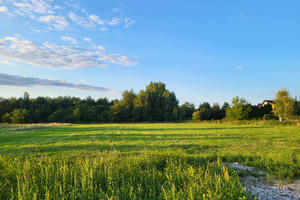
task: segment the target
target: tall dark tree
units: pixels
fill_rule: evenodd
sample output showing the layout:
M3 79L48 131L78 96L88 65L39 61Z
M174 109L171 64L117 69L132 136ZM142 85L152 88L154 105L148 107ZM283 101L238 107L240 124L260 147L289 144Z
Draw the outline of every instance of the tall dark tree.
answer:
M212 106L211 111L211 118L215 120L219 120L223 118L222 117L221 109L218 103L216 103Z
M120 102L116 102L118 101L114 102L114 105L111 106L112 118L110 119L114 122L126 122L130 121L131 117L130 112L130 108L125 106Z
M195 110L195 105L191 103L187 102L186 102L179 107L181 108L183 113L184 113L184 118L191 118L193 113L194 111L195 113L196 108Z
M178 103L179 103L174 93L167 90L165 84L164 84L160 82L154 83L156 82L151 82L146 88L146 90L141 90L139 94L137 96L136 105L138 106L142 106L143 108L143 117L145 121L168 121L172 120L177 117L176 116L174 108L178 109Z
M211 118L212 111L211 108L210 104L207 102L202 102L204 103L200 104L199 108L201 119L202 120L210 120Z

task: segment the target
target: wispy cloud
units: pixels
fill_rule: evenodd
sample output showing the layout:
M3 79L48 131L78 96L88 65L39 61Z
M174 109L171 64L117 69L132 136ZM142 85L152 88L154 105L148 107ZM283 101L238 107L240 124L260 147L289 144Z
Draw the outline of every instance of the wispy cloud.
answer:
M72 7L76 9L80 9L80 8L79 4L69 3L70 2L65 2L66 5Z
M27 16L40 22L47 22L49 30L62 30L66 27L69 26L69 22L73 24L73 23L85 28L94 30L99 29L104 31L109 30L104 26L116 26L124 23L124 28L127 28L133 24L135 20L134 19L126 18L125 19L117 12L120 12L122 4L120 6L116 7L111 10L110 15L115 15L109 17L105 19L95 14L91 14L77 3L76 4L65 2L65 5L56 5L54 0L12 0L10 1L4 1L3 6L0 7L0 12L8 12L8 7L5 5L10 5L11 16L15 15L14 16L18 15ZM62 10L66 10L68 12L62 12Z
M9 65L16 65L16 64L8 60L6 60L0 59L0 63L3 63Z
M95 46L94 49L97 50L101 51L105 51L105 48L102 46Z
M72 46L56 45L58 44L45 42L40 46L29 40L23 39L18 38L20 37L6 37L1 39L0 40L0 57L7 58L11 60L18 61L29 64L41 67L51 68L53 69L57 68L74 69L79 68L100 67L104 67L108 64L117 64L127 66L135 65L139 62L126 56L120 54L112 53L114 54L107 53L103 50L95 49L96 48L89 49Z
M27 87L44 86L48 86L61 87L66 88L83 90L98 91L102 91L115 93L117 91L102 87L94 86L83 84L72 83L61 80L51 79L42 79L34 77L29 77L14 75L2 73L0 73L0 85L9 86L20 86Z
M85 37L82 39L87 42L92 42L92 39Z
M106 27L103 27L99 29L102 31L106 31L110 30Z
M71 43L72 44L78 44L77 40L74 39L74 38L67 36L63 36L60 38L64 41L67 41Z
M91 29L89 28L93 28L97 27L95 25L95 23L94 23L89 19L85 17L79 16L72 12L69 12L68 15L69 18L75 23L85 28Z
M113 17L112 20L110 20L107 24L111 26L115 26L119 24L121 22L119 18L115 17Z
M103 25L107 22L106 21L101 19L100 18L99 16L92 14L94 15L90 15L89 18L90 19L98 24Z
M237 70L241 70L245 67L242 65L237 66L235 69Z
M121 11L121 8L120 7L116 7L112 9L111 12L117 12Z
M129 27L135 23L135 20L130 18L125 18L124 22L125 22L124 28L128 28Z
M45 22L52 26L57 30L62 30L66 27L69 26L69 23L67 19L63 16L56 16L52 15L48 15L46 16L42 16L37 19L41 22Z
M49 2L51 2L52 1L40 0L30 0L32 1L24 0L13 0L13 5L18 9L16 10L18 14L24 15L26 14L33 19L37 18L36 17L36 14L51 14L53 13L53 9Z

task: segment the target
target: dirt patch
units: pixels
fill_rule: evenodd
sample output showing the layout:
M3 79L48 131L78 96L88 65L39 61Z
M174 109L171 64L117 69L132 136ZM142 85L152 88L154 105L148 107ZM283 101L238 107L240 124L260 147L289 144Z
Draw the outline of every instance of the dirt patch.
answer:
M233 169L240 174L240 180L246 192L251 192L253 195L262 200L293 200L300 199L300 179L294 181L290 183L285 183L281 181L275 179L263 171L257 170L256 168L247 166L237 163L226 163L225 165Z

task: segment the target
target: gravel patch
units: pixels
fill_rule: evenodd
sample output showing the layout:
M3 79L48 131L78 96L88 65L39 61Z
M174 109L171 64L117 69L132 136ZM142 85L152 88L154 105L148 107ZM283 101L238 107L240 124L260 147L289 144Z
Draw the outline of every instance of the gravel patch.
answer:
M240 177L240 181L242 184L246 192L250 192L259 199L264 200L300 200L300 179L294 181L290 183L284 183L281 181L277 180L272 177L267 182L267 173L256 169L257 168L247 166L237 163L226 163L225 165L237 171L237 173L242 174Z
M24 125L26 126L21 126L15 127L10 129L10 131L16 131L31 130L42 129L46 128L50 128L52 126L42 125Z

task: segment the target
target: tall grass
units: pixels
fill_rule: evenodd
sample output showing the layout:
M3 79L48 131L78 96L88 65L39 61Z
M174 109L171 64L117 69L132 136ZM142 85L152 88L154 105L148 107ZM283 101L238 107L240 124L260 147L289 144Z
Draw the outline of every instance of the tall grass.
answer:
M24 158L0 157L0 199L108 199L191 199L211 199L215 200L220 199L250 199L250 197L245 195L236 173L227 169L220 161L211 163L206 162L202 159L197 159L190 157L183 153L178 152L169 151L155 154L145 152L138 155L133 155L125 157L118 153L110 153L105 156L79 156L74 157L65 155L61 156L43 156L41 157L31 156Z

